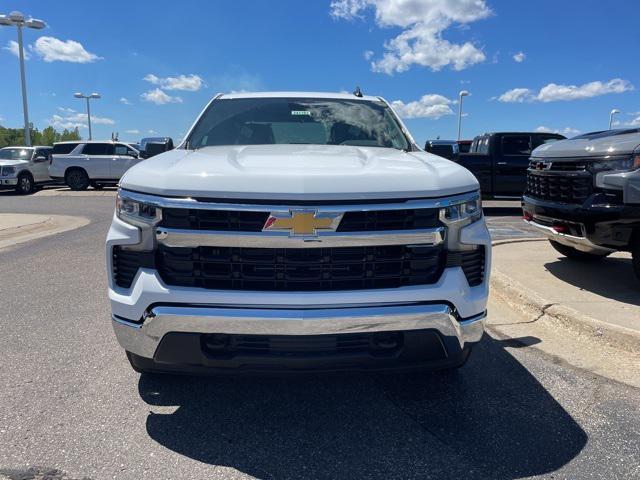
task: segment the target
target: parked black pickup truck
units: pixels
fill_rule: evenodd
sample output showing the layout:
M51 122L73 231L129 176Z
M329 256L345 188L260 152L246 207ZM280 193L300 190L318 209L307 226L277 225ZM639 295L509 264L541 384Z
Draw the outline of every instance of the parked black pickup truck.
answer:
M459 153L457 162L471 171L478 178L483 197L510 196L521 196L525 190L527 170L532 150L543 144L565 139L563 135L552 133L526 132L494 132L477 136L473 141L469 153Z

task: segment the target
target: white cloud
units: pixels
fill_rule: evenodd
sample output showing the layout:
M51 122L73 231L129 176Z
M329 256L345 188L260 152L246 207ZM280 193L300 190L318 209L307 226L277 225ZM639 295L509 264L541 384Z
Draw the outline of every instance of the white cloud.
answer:
M8 51L12 54L17 57L19 57L19 46L17 42L11 39L3 49ZM23 52L25 60L29 60L30 56L29 52L25 49L24 48Z
M148 132L148 134L157 134L157 131L153 130L154 129L150 129L146 132Z
M35 43L30 48L35 52L46 62L63 61L77 63L90 63L103 58L85 50L81 43L71 40L62 41L54 37L44 36L37 39Z
M540 126L535 129L536 132L547 133L556 133L561 134L567 137L572 137L582 133L580 130L570 127L566 127L563 129L552 129L548 127L544 126Z
M573 85L562 85L551 83L541 88L539 93L527 88L516 88L508 91L499 96L498 100L502 102L513 103L532 102L537 101L546 103L556 101L568 101L584 99L609 94L618 93L622 93L634 90L634 86L627 80L616 78L606 82L598 81L589 82L579 86Z
M177 96L170 96L160 89L156 88L141 94L141 98L145 101L153 103L157 105L162 105L170 103L182 103L182 99Z
M365 60L369 61L373 58L374 54L374 52L370 50L365 50L367 51L363 52L363 56L365 59Z
M140 131L137 129L129 129L131 130L126 130L125 133L130 134L140 134Z
M526 54L524 52L520 51L513 56L513 60L518 63L522 63L525 59L526 58Z
M483 62L486 58L485 54L471 42L453 43L442 38L443 32L453 25L465 26L470 23L488 17L492 12L483 0L333 0L330 7L330 15L337 19L351 20L363 18L363 11L373 8L377 25L381 27L399 27L404 30L398 35L384 43L385 53L381 58L371 63L372 70L389 74L406 71L413 65L424 66L436 71L448 66L456 70L462 70L476 63Z
M132 104L127 98L123 97L122 96L119 100L119 102L125 105L132 105Z
M443 116L454 114L450 106L453 101L441 95L433 94L428 94L423 96L418 100L405 103L400 100L391 102L392 107L400 117L407 118L424 118L437 119Z
M204 82L200 76L194 74L186 75L180 75L177 77L172 77L160 78L153 74L148 74L142 79L165 90L198 91L204 84Z
M636 113L637 116L631 120L622 124L626 127L640 127L640 115L639 115ZM618 122L614 122L615 125L617 125L620 123Z
M525 88L515 88L504 93L498 97L498 101L509 103L521 103L527 101L531 101L535 97L531 89Z
M634 89L633 85L628 81L617 78L606 82L596 81L587 83L580 86L570 85L558 85L552 83L542 88L538 95L538 100L545 102L549 102L561 100L574 100L587 98L614 93L623 93Z
M87 114L77 112L69 108L58 107L58 111L62 112L62 115L55 114L48 120L51 126L58 128L65 128L69 129L78 128L87 128ZM92 124L113 125L115 124L114 119L92 115L91 120Z

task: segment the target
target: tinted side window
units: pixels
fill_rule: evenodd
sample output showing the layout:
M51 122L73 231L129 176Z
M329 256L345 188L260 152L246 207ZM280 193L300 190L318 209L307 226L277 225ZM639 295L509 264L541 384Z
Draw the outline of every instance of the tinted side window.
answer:
M114 151L113 145L105 143L91 143L85 145L83 149L82 153L86 155L112 155Z
M434 155L444 156L448 155L450 156L454 154L453 147L450 145L433 145L431 148L431 153L436 154Z
M66 143L64 144L55 144L53 148L52 154L68 154L80 144L78 143Z
M122 145L115 145L115 155L127 155L128 148L126 146Z
M34 156L34 158L40 156L46 157L48 158L51 152L51 149L43 148L39 149L36 149Z
M504 136L502 140L502 150L503 155L529 155L531 152L531 141L530 136L526 135L512 135L508 136Z

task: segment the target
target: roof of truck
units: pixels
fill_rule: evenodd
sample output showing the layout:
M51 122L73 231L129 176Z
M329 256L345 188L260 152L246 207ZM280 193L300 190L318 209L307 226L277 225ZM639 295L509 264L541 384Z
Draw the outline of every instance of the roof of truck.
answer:
M369 101L380 101L382 98L375 96L364 95L360 98L352 93L342 92L338 93L324 92L288 92L243 92L227 93L218 95L217 98L224 99L257 98L309 98L332 99L364 100Z

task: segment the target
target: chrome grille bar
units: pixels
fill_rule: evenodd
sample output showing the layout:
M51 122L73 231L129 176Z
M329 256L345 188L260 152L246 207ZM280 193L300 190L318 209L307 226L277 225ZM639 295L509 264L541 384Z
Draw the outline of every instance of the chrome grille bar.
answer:
M211 231L173 229L156 227L156 241L168 247L186 247L193 248L202 246L217 247L277 248L311 248L344 247L384 246L401 245L439 245L443 243L446 230L442 227L432 229L384 231L374 232L320 232L315 236L291 236L286 232L269 231L261 232Z

